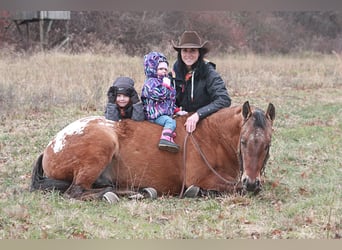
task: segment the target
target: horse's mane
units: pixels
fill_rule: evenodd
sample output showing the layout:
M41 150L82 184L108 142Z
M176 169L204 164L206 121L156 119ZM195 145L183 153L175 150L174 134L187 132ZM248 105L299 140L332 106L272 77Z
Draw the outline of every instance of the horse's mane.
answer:
M254 120L254 127L258 127L264 129L266 125L266 117L263 111L259 109L256 109L252 116L253 116Z

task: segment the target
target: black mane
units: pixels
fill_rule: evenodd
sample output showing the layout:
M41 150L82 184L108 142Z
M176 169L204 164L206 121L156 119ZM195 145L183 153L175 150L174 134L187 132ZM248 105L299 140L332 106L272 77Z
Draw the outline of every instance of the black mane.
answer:
M266 126L266 117L263 111L258 109L253 113L254 123L254 127L258 127L264 129Z

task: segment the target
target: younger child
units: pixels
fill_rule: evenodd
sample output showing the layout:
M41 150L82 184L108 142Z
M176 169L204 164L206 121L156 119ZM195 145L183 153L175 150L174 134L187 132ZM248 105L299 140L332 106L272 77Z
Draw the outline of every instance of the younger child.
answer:
M149 121L163 126L162 134L158 145L159 149L177 153L180 148L174 141L176 125L176 121L172 117L176 110L175 101L176 91L170 83L170 79L167 77L168 73L168 62L166 57L162 53L156 52L151 52L144 56L144 70L146 77L142 90L141 99L143 103L145 115Z
M132 78L126 77L118 77L113 84L109 89L107 93L108 99L107 106L105 112L105 118L110 120L117 121L129 118L137 121L141 121L145 119L144 111L143 110L143 106L139 99L138 95L134 87L134 82Z

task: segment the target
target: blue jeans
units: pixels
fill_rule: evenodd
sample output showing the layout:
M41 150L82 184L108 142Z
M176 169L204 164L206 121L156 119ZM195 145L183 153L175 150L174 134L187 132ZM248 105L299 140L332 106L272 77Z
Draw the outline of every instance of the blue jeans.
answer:
M172 129L170 130L175 131L176 127L176 121L171 117L167 115L163 115L159 117L158 118L153 120L149 120L150 122L155 123L164 127L164 129Z

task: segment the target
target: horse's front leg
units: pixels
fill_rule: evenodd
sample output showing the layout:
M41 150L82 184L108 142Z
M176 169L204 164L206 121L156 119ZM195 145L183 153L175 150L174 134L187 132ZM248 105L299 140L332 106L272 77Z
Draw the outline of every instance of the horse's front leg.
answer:
M208 196L212 197L215 196L220 196L225 194L242 193L242 187L241 183L237 180L229 176L218 176L213 173L211 173L204 178L200 180L196 183L190 184L185 192L185 197L189 197Z

